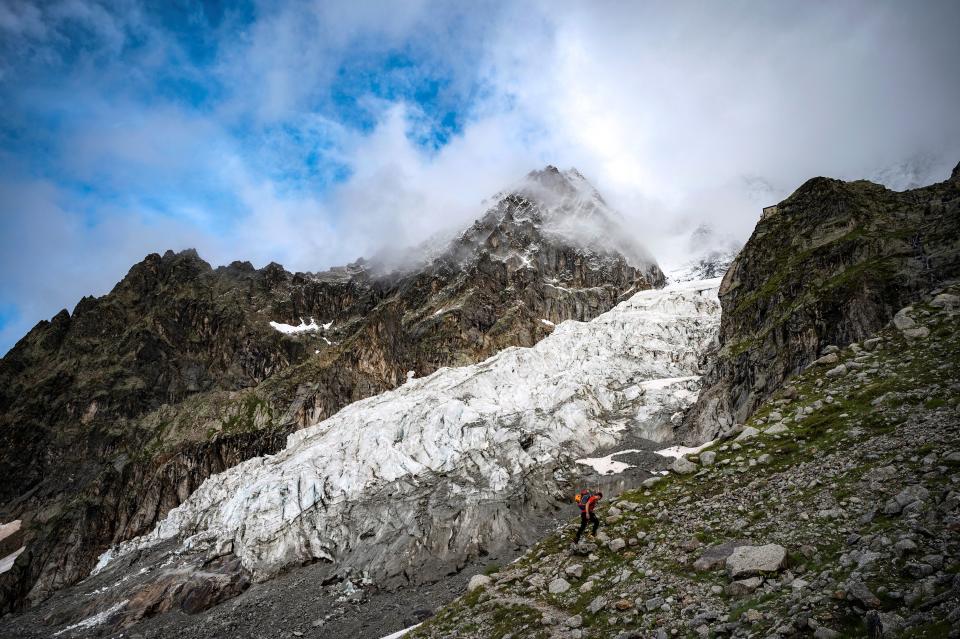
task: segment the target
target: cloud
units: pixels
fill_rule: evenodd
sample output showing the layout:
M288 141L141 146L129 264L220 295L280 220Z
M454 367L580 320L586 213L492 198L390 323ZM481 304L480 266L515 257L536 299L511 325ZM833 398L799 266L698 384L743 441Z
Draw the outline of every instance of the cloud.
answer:
M297 0L163 13L137 4L68 0L47 3L9 2L0 6L0 192L3 278L0 287L1 351L34 323L87 294L104 292L147 252L194 246L214 264L247 258L259 265L275 260L296 270L317 270L398 245L414 244L441 231L467 223L481 212L481 201L533 168L548 164L578 167L627 218L638 237L664 263L684 259L691 230L708 221L723 235L746 239L763 205L777 201L815 174L857 179L908 161L894 172L944 177L960 155L960 85L950 81L960 46L952 31L960 16L957 3L725 4L535 3L356 3Z

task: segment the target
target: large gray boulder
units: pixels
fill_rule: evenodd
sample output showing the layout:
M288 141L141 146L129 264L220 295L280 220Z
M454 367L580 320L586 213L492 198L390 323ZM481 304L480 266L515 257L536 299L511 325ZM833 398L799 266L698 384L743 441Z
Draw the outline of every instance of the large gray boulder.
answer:
M672 472L683 475L696 473L697 465L683 457L678 457L671 467Z
M565 592L569 590L571 586L565 579L561 578L557 578L550 582L548 587L548 591L552 594L560 594Z
M467 591L472 592L480 588L485 588L489 586L492 581L490 577L480 574L472 576L468 583Z
M768 544L761 546L742 546L735 548L725 562L727 572L729 576L735 579L740 579L753 576L774 573L781 569L786 558L786 549L778 544Z

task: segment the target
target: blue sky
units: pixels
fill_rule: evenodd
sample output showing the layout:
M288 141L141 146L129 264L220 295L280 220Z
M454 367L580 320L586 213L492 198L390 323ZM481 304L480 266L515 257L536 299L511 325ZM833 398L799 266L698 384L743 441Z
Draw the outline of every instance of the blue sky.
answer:
M960 20L956 2L826 4L802 7L768 3L726 3L404 2L99 2L95 0L1 1L0 15L0 352L4 352L32 326L89 294L103 294L148 252L195 247L214 265L245 258L260 266L274 259L292 269L317 270L398 244L410 245L477 216L481 200L543 163L577 166L625 213L654 254L668 260L683 252L679 237L703 220L740 238L749 234L759 206L780 198L811 174L860 177L919 157L933 175L959 160L960 130L954 113L960 94L953 67L960 49L952 29Z

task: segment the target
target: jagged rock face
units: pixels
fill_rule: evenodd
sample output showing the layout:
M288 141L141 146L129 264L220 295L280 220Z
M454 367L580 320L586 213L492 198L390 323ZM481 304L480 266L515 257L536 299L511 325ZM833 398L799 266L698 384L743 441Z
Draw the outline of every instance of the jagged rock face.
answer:
M899 193L866 181L846 182L824 178L811 179L761 219L751 237L728 270L719 293L723 311L718 351L704 378L704 388L696 406L684 423L687 441L705 441L736 422L741 422L785 380L813 362L827 345L843 345L860 340L883 327L897 311L940 282L960 276L960 182L956 170L949 181Z
M321 273L289 273L275 263L258 270L241 261L214 270L192 251L147 256L106 297L82 299L71 316L64 310L49 322L40 322L0 363L0 471L7 480L0 488L0 520L23 519L27 549L9 572L0 575L0 609L7 610L84 577L107 546L146 532L210 476L249 458L278 450L289 432L328 417L350 403L398 386L411 370L420 377L443 367L474 363L507 346L532 346L552 331L552 325L567 319L587 320L607 310L630 293L663 284L662 272L640 249L621 239L604 245L595 235L573 233L584 220L590 228L616 229L616 218L580 175L551 168L535 173L499 200L479 221L431 258L401 272L387 272L363 262ZM301 332L277 331L269 322L297 325L312 318L323 324Z
M478 364L441 370L374 397L351 404L324 421L289 435L286 447L273 455L250 459L208 480L148 535L122 543L103 556L97 568L119 585L97 602L98 609L115 609L122 620L150 615L131 602L160 599L171 605L184 605L145 585L138 574L181 575L212 560L227 565L238 557L234 578L222 571L200 589L212 601L219 601L217 583L233 589L247 577L263 581L286 569L313 561L328 562L329 578L366 574L381 588L432 582L453 573L478 556L529 542L541 534L536 522L569 496L576 457L632 436L662 439L672 435L671 419L695 401L700 360L719 327L718 279L641 292L590 322L565 322L532 348L508 348ZM76 614L57 623L74 622L90 612L73 609Z

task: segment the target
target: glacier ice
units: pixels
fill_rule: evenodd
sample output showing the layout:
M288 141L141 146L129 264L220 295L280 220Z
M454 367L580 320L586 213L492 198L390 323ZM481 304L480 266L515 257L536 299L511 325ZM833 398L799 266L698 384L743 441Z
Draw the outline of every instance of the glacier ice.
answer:
M661 441L671 437L670 418L696 399L700 358L718 330L720 311L717 295L719 278L641 292L589 322L564 321L533 348L507 348L481 363L458 368L443 368L424 378L411 377L397 389L351 404L326 420L289 435L286 447L276 454L251 459L209 479L147 535L105 552L99 567L132 550L174 538L181 551L234 552L257 579L269 577L286 567L306 561L325 560L340 569L368 570L375 578L391 583L418 582L485 549L526 535L524 513L555 503L562 490L556 472L575 466L574 459L619 442L626 433Z

